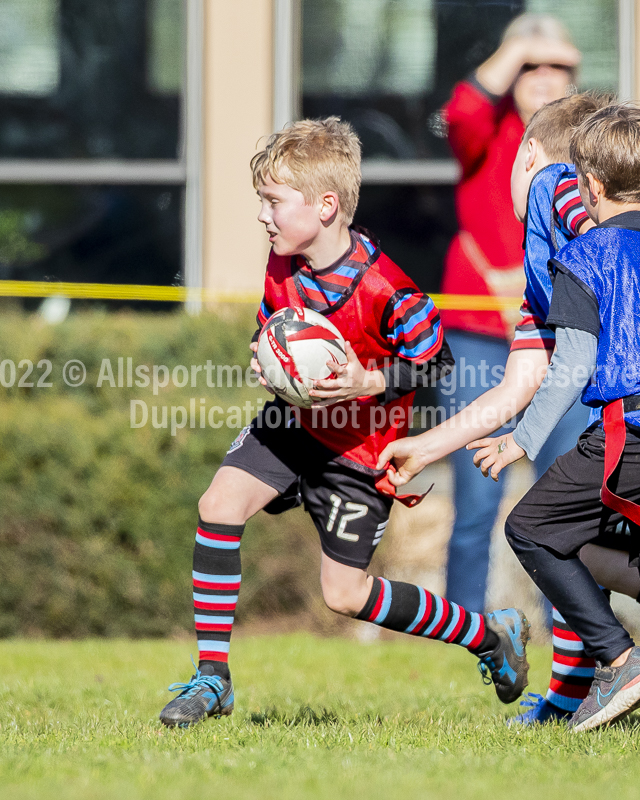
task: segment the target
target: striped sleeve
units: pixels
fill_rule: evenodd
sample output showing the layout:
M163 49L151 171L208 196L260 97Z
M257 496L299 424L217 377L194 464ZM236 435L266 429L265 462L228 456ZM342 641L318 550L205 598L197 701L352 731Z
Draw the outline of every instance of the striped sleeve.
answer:
M264 296L259 308L257 316L257 322L261 330L268 318L273 314L273 310L269 306L266 301Z
M554 219L567 238L572 239L579 235L579 230L582 224L589 218L580 197L576 175L572 173L562 178L557 185L554 195Z
M252 337L251 342L253 343L257 342L262 329L266 321L271 315L273 313L267 303L264 297L260 305L256 319L257 325L258 326Z
M529 349L546 349L551 355L555 346L555 332L547 327L544 320L534 312L525 293L520 310L521 320L516 324L514 337L509 351Z
M392 347L396 355L416 363L423 363L428 361L441 349L443 340L443 330L438 309L430 297L410 289L397 291L389 300L383 319L383 334Z

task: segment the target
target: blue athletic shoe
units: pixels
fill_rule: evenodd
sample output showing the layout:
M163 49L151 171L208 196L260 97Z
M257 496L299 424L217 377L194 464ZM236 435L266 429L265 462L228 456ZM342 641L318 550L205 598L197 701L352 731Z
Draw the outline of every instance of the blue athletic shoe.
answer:
M519 706L524 709L528 709L521 714L510 718L506 721L507 726L510 727L515 725L528 726L536 724L543 724L557 722L566 722L572 716L572 712L561 709L542 696L536 693L527 693Z
M234 706L234 694L232 681L224 679L218 676L204 676L197 670L189 683L175 683L169 686L169 691L180 691L179 695L165 706L160 714L160 721L168 727L179 727L186 728L212 716L220 717L232 714Z
M529 624L523 612L515 608L493 611L485 616L485 626L497 636L498 642L492 649L475 652L479 659L478 668L486 684L494 683L498 698L505 704L513 702L520 697L528 683L528 673L529 665L526 658L526 644L529 639Z

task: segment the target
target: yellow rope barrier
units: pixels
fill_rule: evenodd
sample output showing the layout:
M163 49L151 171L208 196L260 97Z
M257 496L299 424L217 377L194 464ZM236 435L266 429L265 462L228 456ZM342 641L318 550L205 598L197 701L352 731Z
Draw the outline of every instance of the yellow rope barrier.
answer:
M438 309L456 310L497 311L515 309L519 309L522 303L522 297L497 297L477 295L435 294L430 294Z
M197 301L212 302L260 303L259 295L236 293L227 293L204 289L193 289L177 286L133 285L58 282L20 281L0 281L0 296L15 297L40 297L61 296L74 299L117 300L138 300L145 301L178 302Z
M22 281L7 281L0 281L0 297L40 297L61 296L74 299L152 301L161 302L175 302L234 303L259 304L261 296L253 293L227 292L210 289L189 288L174 286L130 285L62 282ZM521 303L521 298L444 294L430 295L439 309L490 311L497 310L518 309Z

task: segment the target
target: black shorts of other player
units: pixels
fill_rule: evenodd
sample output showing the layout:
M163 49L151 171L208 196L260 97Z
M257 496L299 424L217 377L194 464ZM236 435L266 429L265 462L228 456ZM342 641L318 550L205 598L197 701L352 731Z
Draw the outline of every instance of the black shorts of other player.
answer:
M267 404L261 413L237 436L221 464L244 470L279 492L280 496L264 508L267 513L278 514L303 504L312 519L319 534L323 552L333 560L354 568L366 569L385 531L393 500L375 490L376 476L366 474L336 461L336 455L295 423L295 417L282 413L282 404L276 400Z
M509 526L518 532L526 532L526 537L564 556L578 552L583 545L590 542L614 549L629 550L631 560L637 559L640 552L640 530L618 513L603 505L600 495L604 473L604 431L597 423L582 433L575 448L558 458L548 470L514 508L507 520ZM609 487L619 495L636 503L640 503L640 428L628 424L624 455L616 472L609 482Z
M516 506L507 519L505 527L507 538L524 567L551 602L560 609L567 622L583 641L587 655L607 663L633 644L628 634L617 622L608 602L578 558L579 551L587 542L629 552L630 566L640 564L640 529L620 514L603 505L600 494L604 475L604 431L594 424L581 435L575 448L559 457ZM626 444L621 462L608 483L609 488L621 497L640 504L640 428L627 424Z

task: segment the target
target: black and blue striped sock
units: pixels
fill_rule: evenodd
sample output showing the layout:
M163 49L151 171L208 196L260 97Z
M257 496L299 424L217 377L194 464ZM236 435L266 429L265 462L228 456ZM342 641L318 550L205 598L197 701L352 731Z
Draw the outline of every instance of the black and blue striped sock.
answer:
M198 639L199 669L205 674L214 674L229 679L228 659L231 635L241 579L240 541L245 525L230 525L205 522L199 519L193 558L193 591L195 626Z

